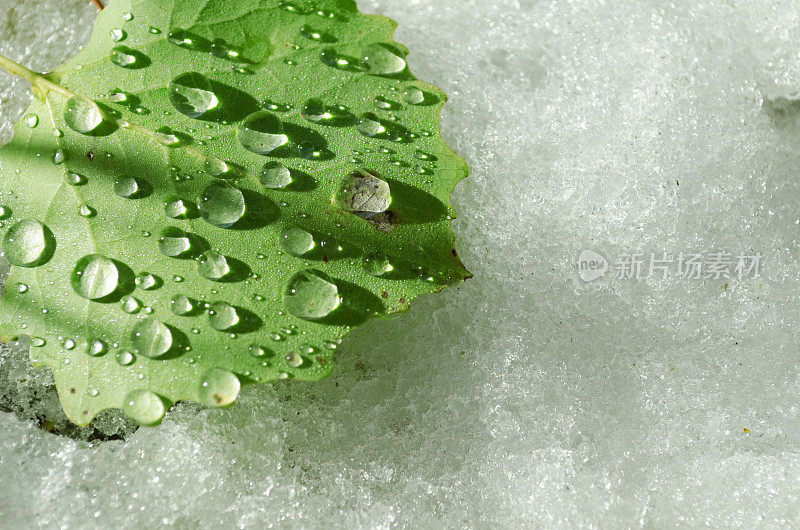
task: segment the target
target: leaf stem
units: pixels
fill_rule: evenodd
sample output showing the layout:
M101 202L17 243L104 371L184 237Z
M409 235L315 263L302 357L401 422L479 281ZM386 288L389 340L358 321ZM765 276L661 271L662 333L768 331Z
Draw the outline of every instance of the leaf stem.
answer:
M18 76L28 81L31 85L34 93L43 97L47 95L51 90L65 97L73 97L75 94L63 87L51 81L44 75L33 71L1 55L0 56L0 67L13 75Z
M100 0L92 0L92 2L96 5L99 10L102 10L104 7Z

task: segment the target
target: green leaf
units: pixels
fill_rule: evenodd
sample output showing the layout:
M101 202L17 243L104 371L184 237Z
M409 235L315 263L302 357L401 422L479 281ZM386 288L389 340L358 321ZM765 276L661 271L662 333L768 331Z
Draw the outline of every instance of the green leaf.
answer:
M156 425L172 402L190 400L223 407L235 401L241 384L278 379L318 380L330 373L335 348L350 329L372 317L403 311L416 295L433 292L469 277L454 251L449 194L467 172L466 164L439 139L438 115L446 95L413 77L405 63L406 48L390 39L396 24L387 18L359 14L353 1L288 2L272 0L115 0L98 17L90 43L74 58L44 78L20 69L38 96L0 154L5 254L14 265L0 307L3 337L31 336L31 362L52 368L64 409L71 420L85 426L103 408L120 408L144 425Z

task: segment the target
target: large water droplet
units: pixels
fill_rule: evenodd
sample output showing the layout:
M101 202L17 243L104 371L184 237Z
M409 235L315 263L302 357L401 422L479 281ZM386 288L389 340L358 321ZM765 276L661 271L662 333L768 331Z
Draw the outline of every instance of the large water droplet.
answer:
M204 373L201 379L199 389L199 395L200 399L205 405L213 407L224 407L230 405L237 399L241 386L239 379L232 372L219 368L214 368Z
M131 333L131 341L137 352L150 358L158 358L166 354L172 347L173 340L171 330L161 322L151 317L149 317L137 322Z
M244 197L240 190L224 182L217 182L208 186L204 191L200 201L199 208L204 219L211 224L220 227L227 228L239 221L244 215L246 207Z
M102 112L96 103L90 100L77 96L73 96L67 102L64 112L64 119L66 124L75 131L82 134L88 134L96 130L103 122L103 116Z
M255 153L265 155L279 147L288 143L288 138L283 132L283 126L279 118L273 114L267 111L260 111L250 115L244 119L237 129L237 136L239 141L244 148Z
M125 396L122 409L128 416L139 424L145 426L154 426L159 424L162 420L166 411L163 400L158 395L151 391L143 389L131 391Z
M140 62L139 54L127 46L119 45L112 48L110 58L111 62L121 67L128 68L134 68L139 66L138 62Z
M186 315L192 312L194 308L192 301L188 297L184 295L176 295L171 298L170 303L170 309L175 315L182 316Z
M211 111L219 106L219 100L214 92L210 82L206 77L199 73L187 73L177 77L170 83L169 92L170 101L176 110L192 118L198 118Z
M55 246L55 240L48 227L36 220L22 220L13 225L6 233L3 238L3 249L6 257L12 265L27 267L34 267L45 263L50 257Z
M290 170L281 164L275 161L270 161L265 164L261 172L260 179L261 184L268 188L275 189L281 189L287 187L292 181L291 173Z
M236 325L240 319L237 310L232 306L224 302L215 302L210 305L209 312L209 323L211 327L217 330L222 331L226 330Z
M210 280L220 280L231 271L227 260L225 256L212 250L206 250L201 256L198 262L198 273L203 277Z
M312 269L305 269L292 276L287 284L283 298L284 303L288 311L297 317L308 320L316 320L324 318L333 312L341 304L337 286L320 272Z
M90 300L100 299L113 293L119 285L119 271L113 260L98 254L90 254L78 260L71 276L71 281L73 288L77 294Z
M189 251L191 247L191 243L187 233L182 230L175 227L168 227L163 230L158 241L159 250L166 256L173 257L177 257L182 255Z
M365 49L362 58L362 63L365 67L368 73L375 75L388 76L397 74L403 71L406 67L406 61L396 53L379 44L372 44Z
M136 197L140 190L140 187L138 181L132 177L125 176L117 179L114 185L114 192L119 196L125 198L132 198Z
M374 252L364 257L363 262L363 269L369 274L376 277L380 277L388 274L392 272L394 268L389 259L384 253L378 252Z
M303 229L296 227L287 227L282 232L280 236L280 242L283 248L290 254L297 257L301 257L306 255L312 251L316 245L313 235Z
M349 211L366 218L385 211L389 208L391 201L391 195L388 183L373 173L367 172L354 172L348 175L342 182L337 197L339 205Z

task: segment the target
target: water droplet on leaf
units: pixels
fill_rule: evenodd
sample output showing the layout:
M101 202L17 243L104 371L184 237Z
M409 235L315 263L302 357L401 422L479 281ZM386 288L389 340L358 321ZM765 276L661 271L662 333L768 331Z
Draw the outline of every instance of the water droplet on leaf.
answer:
M260 180L261 184L268 188L275 189L281 189L287 187L292 181L290 170L281 164L275 161L270 161L265 164L261 171Z
M271 152L277 148L288 143L288 138L283 132L283 126L279 118L273 114L267 111L260 111L250 115L244 119L237 129L237 137L242 146L246 149L257 154L265 155Z
M6 258L13 265L25 267L34 267L45 263L50 257L55 246L55 240L48 227L36 220L23 220L14 224L6 233L3 238L3 248Z
M174 295L170 301L170 308L172 312L176 315L183 316L188 314L192 312L194 308L192 302L189 298L184 295Z
M119 285L119 271L113 260L98 254L92 254L82 257L76 264L71 276L71 281L73 288L77 294L90 300L100 299L113 293Z
M224 255L218 253L212 250L206 250L201 256L198 262L198 273L203 277L210 280L220 280L231 271L227 260Z
M290 254L297 257L301 257L312 251L316 245L313 235L303 229L296 227L288 227L283 230L280 236L280 242L282 247Z
M154 426L159 424L162 420L166 411L163 400L158 395L151 391L144 389L138 389L130 392L125 396L122 409L128 416L139 424L145 426Z
M193 118L198 118L218 107L220 102L213 90L210 82L203 74L193 72L178 76L170 83L169 92L169 98L174 108L183 114Z
M241 386L239 379L232 373L226 370L218 368L214 368L204 373L201 379L199 389L199 395L201 402L208 406L215 407L224 407L230 405L237 399Z
M119 196L125 198L134 198L139 193L140 189L139 183L134 177L122 177L117 180L114 185L114 192Z
M369 74L384 76L389 76L397 74L403 71L406 67L406 61L396 53L379 44L372 44L365 49L362 58L362 63Z
M131 341L137 353L144 355L150 358L157 358L166 354L172 347L173 340L171 330L161 322L153 318L149 317L137 322L131 333Z
M246 207L244 197L240 190L224 182L217 182L208 186L204 191L200 200L199 209L204 219L211 224L220 227L226 228L231 226L241 219L244 215Z
M283 300L288 311L297 317L308 320L316 320L324 318L333 312L341 304L337 286L320 272L312 269L306 269L300 271L291 277L285 289Z
M102 112L95 102L86 99L78 96L73 96L67 102L64 112L64 119L66 124L75 131L81 134L88 134L96 130L103 122L103 116Z
M163 230L158 241L159 250L166 256L171 257L177 257L182 255L189 251L191 247L191 243L187 233L182 230L175 227L168 227Z
M211 327L219 331L223 331L229 329L237 324L240 319L237 310L232 306L224 302L215 302L210 305L209 316L209 323Z

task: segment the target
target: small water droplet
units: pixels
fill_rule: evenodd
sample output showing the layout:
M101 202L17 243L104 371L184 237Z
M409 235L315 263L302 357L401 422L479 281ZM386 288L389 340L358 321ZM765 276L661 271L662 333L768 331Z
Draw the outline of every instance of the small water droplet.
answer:
M61 149L57 149L54 154L53 159L53 164L58 165L62 163L64 159L64 154L62 150Z
M425 94L419 89L415 87L409 87L404 89L402 93L402 98L406 103L414 105L419 105L425 101Z
M340 299L337 286L320 272L312 269L306 269L298 272L291 277L287 284L284 294L283 301L288 311L297 317L308 320L319 320L331 314L340 304Z
M290 353L286 355L285 360L287 365L294 368L300 367L302 365L303 361L302 357L298 354L294 352L290 352Z
M99 356L106 352L106 344L101 340L97 339L93 339L88 341L86 351L87 354L91 356Z
M230 405L237 399L241 386L239 379L232 372L219 368L214 368L204 373L201 379L199 389L199 395L201 402L208 406L215 407L224 407Z
M125 31L121 29L112 29L109 34L110 34L110 37L113 42L119 42L125 39L127 35Z
M204 278L211 280L220 280L231 271L227 260L225 256L212 250L206 250L200 257L198 264L198 273Z
M176 295L171 298L170 303L170 308L173 314L180 316L186 315L192 312L194 308L192 301L184 295Z
M363 269L369 274L376 277L380 277L389 274L395 269L386 255L380 252L374 252L364 257L363 262Z
M384 76L389 76L397 74L406 69L406 63L405 59L389 49L379 44L373 44L366 47L362 56L362 63L369 74Z
M214 92L210 81L200 73L193 72L180 75L172 80L169 89L169 99L175 109L192 118L198 118L219 107L220 101Z
M223 182L217 182L208 186L204 191L200 200L199 209L204 219L211 224L220 227L226 228L231 226L241 219L244 215L246 207L244 197L241 191L227 183Z
M131 314L135 314L141 310L141 302L136 298L129 295L125 295L120 301L122 309L125 313Z
M127 366L133 363L136 357L130 352L125 350L120 352L116 355L116 359L117 363L121 366Z
M299 143L297 147L298 155L302 158L309 160L315 160L321 158L323 152L313 142L307 141Z
M240 143L245 149L258 154L265 155L282 146L288 143L288 138L283 132L283 126L279 118L273 114L267 111L260 111L250 115L244 119L237 129L237 137Z
M71 278L72 286L76 293L85 298L92 300L100 299L113 293L119 287L119 270L113 260L98 254L90 254L78 260L72 273Z
M374 115L369 113L361 117L356 126L359 132L364 136L372 138L386 133L386 129Z
M24 118L25 123L30 129L37 127L37 126L39 122L39 117L35 114L27 114Z
M116 181L113 187L115 194L124 198L135 198L140 191L140 186L138 181L132 177L125 176L116 180Z
M82 217L89 218L94 217L96 214L96 210L89 206L85 204L82 204L79 208L78 212Z
M268 356L269 351L262 346L255 344L253 344L248 347L248 351L251 356L257 358L262 358Z
M151 391L144 389L138 389L130 392L125 396L122 409L124 413L139 424L145 426L154 426L159 424L162 420L166 411L163 400L158 395Z
M158 282L155 276L148 272L140 272L135 279L135 283L138 288L145 290L149 290L153 289L157 286Z
M168 147L172 147L180 144L180 140L178 136L168 130L166 131L157 131L153 132L153 136L158 143L164 146Z
M81 134L88 134L96 130L103 122L103 116L102 112L95 102L78 96L73 96L67 102L64 112L64 119L66 124L75 131Z
M337 195L337 201L341 207L362 217L367 218L379 213L385 212L391 204L391 195L389 186L387 182L372 172L366 171L364 172L353 172L343 179Z
M207 157L204 163L204 168L206 173L212 176L217 177L223 177L230 172L231 169L228 163L220 159L212 157Z
M282 247L290 254L297 257L303 257L312 251L316 245L313 235L303 229L296 227L287 227L282 232L280 236L280 242Z
M224 302L215 302L210 304L209 315L209 323L211 327L219 331L223 331L234 327L240 320L237 310L232 306Z
M190 202L176 196L169 196L165 203L165 213L168 217L178 219L187 218L192 207Z
M270 161L265 164L261 171L260 180L261 184L268 188L275 189L281 189L287 187L292 181L290 170L278 162L274 161Z
M161 30L158 28L151 26L148 28L148 32L151 34L155 34L156 35L161 33Z
M326 105L320 99L309 99L301 108L301 114L303 118L312 123L318 123L323 122L333 117L333 116L327 109Z
M141 61L139 52L138 52L124 45L119 45L112 48L110 54L110 58L111 62L118 66L125 68L133 68L138 67Z
M69 172L64 176L67 183L73 186L77 186L86 184L87 180L85 176L79 174L74 172Z
M38 337L33 337L31 340L31 345L35 347L42 347L46 345L46 340L42 338Z
M137 322L131 333L131 341L137 353L144 355L150 358L159 358L166 354L172 347L173 340L171 330L159 320L149 317Z
M76 347L76 342L72 339L70 338L66 338L63 342L63 347L67 350L72 350Z
M177 257L182 255L189 251L191 247L191 242L186 232L175 227L167 227L162 231L158 241L158 247L162 254L169 257Z
M131 21L134 19L134 15L132 14L133 13L127 12L123 14L123 20L127 22Z
M3 238L3 248L6 258L13 265L27 267L34 267L45 263L50 257L55 246L55 240L49 229L39 221L33 220L22 220L13 225L6 233Z

